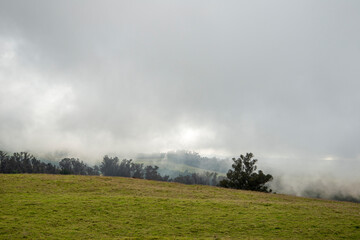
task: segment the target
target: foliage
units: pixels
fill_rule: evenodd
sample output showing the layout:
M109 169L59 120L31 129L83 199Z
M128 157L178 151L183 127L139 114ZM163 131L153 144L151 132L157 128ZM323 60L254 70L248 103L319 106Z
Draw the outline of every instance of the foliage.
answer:
M100 173L105 176L115 176L136 178L160 181L173 181L186 184L217 185L218 180L217 173L213 172L197 173L181 172L174 180L167 175L162 176L159 172L159 167L150 165L145 166L141 163L136 163L131 160L133 159L124 159L120 162L118 157L114 157L104 156L100 166L96 166L90 167L78 159L72 158L64 158L60 161L58 166L49 163L45 163L38 160L32 155L26 152L14 153L10 157L6 152L0 151L0 173L44 173L70 175L100 175Z
M60 174L64 174L83 175L100 175L99 167L97 166L95 166L92 168L88 166L84 163L78 159L72 158L64 158L59 162L60 170Z
M229 170L227 174L227 178L222 180L219 185L220 187L239 189L256 191L265 192L272 192L265 184L274 178L269 174L265 174L260 170L257 172L255 172L257 169L256 163L258 159L252 159L254 154L250 153L245 154L247 155L242 155L237 159L233 158L234 163L232 165L232 169Z
M162 179L161 175L158 172L158 166L154 166L154 167L149 165L145 167L145 179L152 180L156 180L161 181Z
M10 157L5 151L0 151L0 173L41 173L58 174L59 170L56 166L50 163L45 163L38 160L32 155L26 152L14 153Z
M175 182L186 184L191 184L206 185L210 185L214 186L218 184L218 174L214 172L195 173L183 172L185 173L181 174L172 180Z
M66 158L62 159L59 163L59 167L50 163L46 163L41 161L37 159L31 154L27 152L13 153L10 157L5 151L0 151L0 173L36 173L59 174L63 174L86 175L99 175L100 173L98 166L90 167L83 162L78 159L72 158Z
M109 176L117 176L118 172L118 164L119 160L117 157L113 158L111 158L106 155L107 156L104 156L103 160L100 166L100 171L104 174L102 175Z
M150 180L165 181L169 181L169 176L162 177L158 172L158 166L148 166L144 167L144 165L139 163L135 163L131 160L123 159L120 163L118 157L111 158L106 155L103 160L100 166L100 169L104 176L118 176L125 177L140 178L144 178Z
M131 159L123 159L121 162L118 157L114 157L104 156L100 166L89 167L84 162L74 158L64 158L60 161L58 166L49 163L45 163L38 160L32 155L26 152L14 153L10 157L6 152L0 151L0 173L43 173L71 175L94 175L115 176L136 178L160 181L172 181L185 184L212 185L213 186L220 184L220 186L235 188L228 180L220 181L223 177L214 172L180 172L172 179L167 175L162 176L159 172L159 167L150 165L144 166L144 163L136 163ZM183 162L188 164L199 165L199 162L205 161L206 163L208 158L203 158L198 154L194 152L178 151L180 152L169 152L167 156L177 162ZM267 177L260 170L258 174L252 174L252 183L260 182ZM260 188L241 188L250 190L263 191L268 188L260 184ZM213 162L219 162L214 160Z

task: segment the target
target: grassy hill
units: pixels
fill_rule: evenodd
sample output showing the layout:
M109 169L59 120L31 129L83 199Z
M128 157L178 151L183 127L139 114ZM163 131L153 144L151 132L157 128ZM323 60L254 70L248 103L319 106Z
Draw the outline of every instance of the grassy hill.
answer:
M142 239L146 238L191 239L331 239L360 239L360 204L302 198L291 196L225 189L207 186L186 185L116 177L46 175L39 174L9 175L0 174L0 239L118 239L129 238Z

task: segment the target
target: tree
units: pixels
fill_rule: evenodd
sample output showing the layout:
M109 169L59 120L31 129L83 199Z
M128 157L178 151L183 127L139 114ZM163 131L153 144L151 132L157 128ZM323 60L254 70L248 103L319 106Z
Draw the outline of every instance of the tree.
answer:
M132 177L134 178L138 178L143 179L144 177L144 173L143 164L137 163L132 163L131 167L132 173Z
M75 160L71 158L66 158L62 159L59 163L60 169L61 169L60 174L73 174L73 171L72 160Z
M0 172L2 173L6 173L6 167L9 161L9 157L6 152L0 151Z
M117 176L127 177L131 177L132 163L132 159L126 160L128 159L123 159L118 166L118 172Z
M111 158L106 155L107 156L104 156L103 160L100 166L100 170L104 176L117 176L118 174L118 163L119 161L118 157Z
M260 170L257 172L255 172L257 169L256 163L258 159L252 159L254 155L251 153L247 153L246 156L242 155L237 159L233 158L234 163L232 165L232 169L229 170L227 174L227 178L223 179L219 184L220 187L239 189L256 191L265 192L271 192L272 190L268 188L265 184L274 178L269 174L265 174Z
M88 166L86 166L86 171L88 175L100 175L100 170L99 166L95 165L92 167L92 168Z
M154 167L150 165L145 167L145 179L152 180L156 180L161 181L162 179L161 175L157 171L159 167L158 166L154 166Z
M159 167L155 165L156 166L147 165L144 170L145 172L145 179L151 180L162 181L169 181L169 176L165 175L163 178L158 172Z
M22 163L22 169L23 173L32 173L33 171L32 161L37 159L34 156L26 152L21 152L20 155L20 159Z

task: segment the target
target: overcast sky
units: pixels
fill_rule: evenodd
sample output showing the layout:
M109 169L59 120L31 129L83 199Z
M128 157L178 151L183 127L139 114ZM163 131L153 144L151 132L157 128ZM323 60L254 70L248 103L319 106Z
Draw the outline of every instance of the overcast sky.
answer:
M319 162L339 161L349 165L360 162L360 1L303 0L299 1L182 1L53 1L49 0L35 1L1 0L0 5L0 148L7 151L66 152L76 156L92 159L111 153L126 154L184 149L196 151L204 155L233 157L246 152L253 152L256 156L269 162L281 160L300 167L299 161Z

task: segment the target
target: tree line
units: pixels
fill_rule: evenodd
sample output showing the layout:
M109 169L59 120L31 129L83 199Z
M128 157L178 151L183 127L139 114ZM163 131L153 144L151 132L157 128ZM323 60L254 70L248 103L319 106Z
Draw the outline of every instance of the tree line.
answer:
M96 165L91 167L78 159L72 158L63 158L58 164L48 163L39 160L34 156L27 152L16 152L9 156L5 151L0 151L0 173L5 173L9 174L14 173L34 173L57 174L88 175L92 175L115 176L135 178L162 181L175 182L187 184L217 185L219 181L217 173L213 172L195 173L191 173L187 171L180 173L176 178L171 178L167 175L161 176L158 166L146 165L140 163L136 163L131 159L124 159L120 161L118 157L114 157L104 156L100 166Z
M6 152L0 151L0 173L39 173L56 174L60 174L60 168L55 165L50 163L46 163L36 159L34 156L26 152L14 153L12 155L8 155Z
M166 176L161 176L158 172L158 166L154 166L150 165L145 166L141 163L136 163L131 160L133 159L123 159L121 162L118 157L109 157L106 155L103 159L102 164L101 162L100 169L101 173L105 176L117 176L144 179L162 181L168 181L170 180L169 176L165 175Z
M65 158L60 161L58 165L50 163L46 163L37 159L31 154L27 152L16 152L9 156L5 151L0 151L0 173L34 173L57 174L62 174L85 175L100 175L100 171L98 166L91 167L86 164L78 159L72 158Z
M144 179L171 182L176 182L186 184L193 184L219 186L221 187L256 191L267 192L271 192L266 183L272 180L271 174L265 174L260 170L256 172L257 169L256 164L257 160L253 159L253 154L249 153L242 155L237 159L233 158L233 162L232 169L229 170L226 177L220 176L215 172L191 173L187 171L180 173L177 177L171 178L167 175L162 176L158 171L159 166L145 165L141 163L136 163L131 159L124 159L120 161L118 157L110 157L105 155L99 167L96 165L91 167L78 159L72 158L63 158L58 164L46 163L37 159L31 154L27 152L14 153L10 155L3 151L0 151L0 173L35 173L58 174L87 175L92 175L115 176Z

